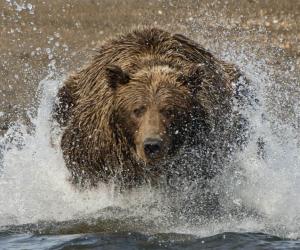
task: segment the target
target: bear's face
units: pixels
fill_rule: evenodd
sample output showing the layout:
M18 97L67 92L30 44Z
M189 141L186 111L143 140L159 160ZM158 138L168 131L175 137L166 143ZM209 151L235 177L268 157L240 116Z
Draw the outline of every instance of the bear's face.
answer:
M185 131L188 129L188 125L191 120L192 100L193 98L191 92L186 85L178 81L178 73L165 66L156 66L154 67L144 68L133 75L128 77L128 82L115 87L115 112L117 115L117 126L122 130L130 144L134 149L138 158L149 164L154 163L166 157L174 152L184 138Z

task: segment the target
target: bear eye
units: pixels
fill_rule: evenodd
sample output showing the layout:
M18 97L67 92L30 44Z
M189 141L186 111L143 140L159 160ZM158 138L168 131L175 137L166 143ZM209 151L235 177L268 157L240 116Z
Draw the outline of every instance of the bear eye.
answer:
M175 113L173 109L164 109L160 111L165 118L169 119L174 117L175 115Z
M145 113L146 109L146 107L144 106L142 106L133 110L133 115L134 113L135 117L139 118Z

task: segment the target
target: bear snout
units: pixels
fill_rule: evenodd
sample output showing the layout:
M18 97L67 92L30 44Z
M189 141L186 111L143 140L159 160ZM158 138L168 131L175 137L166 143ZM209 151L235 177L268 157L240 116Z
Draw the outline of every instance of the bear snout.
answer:
M156 158L161 154L163 143L161 142L163 142L161 138L146 138L144 142L144 151L147 158Z

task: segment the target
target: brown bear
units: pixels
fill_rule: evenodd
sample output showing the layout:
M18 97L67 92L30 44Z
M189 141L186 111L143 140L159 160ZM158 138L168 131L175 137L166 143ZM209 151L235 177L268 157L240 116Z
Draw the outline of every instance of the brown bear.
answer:
M113 180L120 184L128 187L144 183L155 183L161 177L172 173L166 166L174 167L174 159L180 162L182 150L195 146L201 155L202 162L196 172L205 177L213 176L217 171L212 166L230 152L232 145L237 145L239 140L236 130L240 123L240 116L235 114L232 108L232 100L236 93L236 85L241 74L235 66L218 59L195 42L180 34L172 34L157 28L138 29L105 42L87 66L67 79L59 92L56 110L56 117L63 129L61 145L66 164L71 173L73 182L82 186L95 186L100 182L107 182ZM185 151L188 160L194 156Z

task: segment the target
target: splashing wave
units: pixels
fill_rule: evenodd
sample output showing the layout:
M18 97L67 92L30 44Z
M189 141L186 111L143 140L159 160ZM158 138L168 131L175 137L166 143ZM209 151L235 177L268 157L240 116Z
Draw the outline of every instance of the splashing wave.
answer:
M299 197L300 187L300 141L297 123L299 116L299 99L294 101L293 110L289 116L294 118L283 122L279 120L276 110L279 106L271 106L271 101L284 95L289 99L289 92L276 91L276 82L272 77L272 69L266 70L266 63L249 57L245 62L246 55L241 58L232 53L222 56L226 59L237 62L252 81L254 89L260 101L260 105L256 110L250 109L244 111L251 122L251 136L250 141L244 151L235 155L232 164L226 167L223 174L211 182L220 194L221 204L227 212L220 220L200 220L200 225L190 224L180 218L175 218L170 215L170 206L163 201L163 196L160 192L146 188L138 189L126 194L120 194L110 185L101 185L97 190L77 191L68 181L68 172L65 167L61 152L58 145L59 129L55 127L51 118L51 112L55 97L62 79L54 79L50 76L41 81L39 88L40 102L36 114L32 116L32 130L20 122L11 125L9 130L0 140L0 225L34 223L41 221L60 221L78 219L104 210L104 217L118 214L119 218L141 218L145 224L150 221L157 223L160 232L165 231L171 231L181 233L189 233L204 236L226 231L261 231L287 237L298 238L300 229L300 201ZM265 141L265 155L264 159L257 157L257 141L261 136ZM124 209L116 213L112 213L112 207ZM244 208L255 212L243 214ZM270 101L270 88L274 98ZM172 223L163 224L171 219Z

